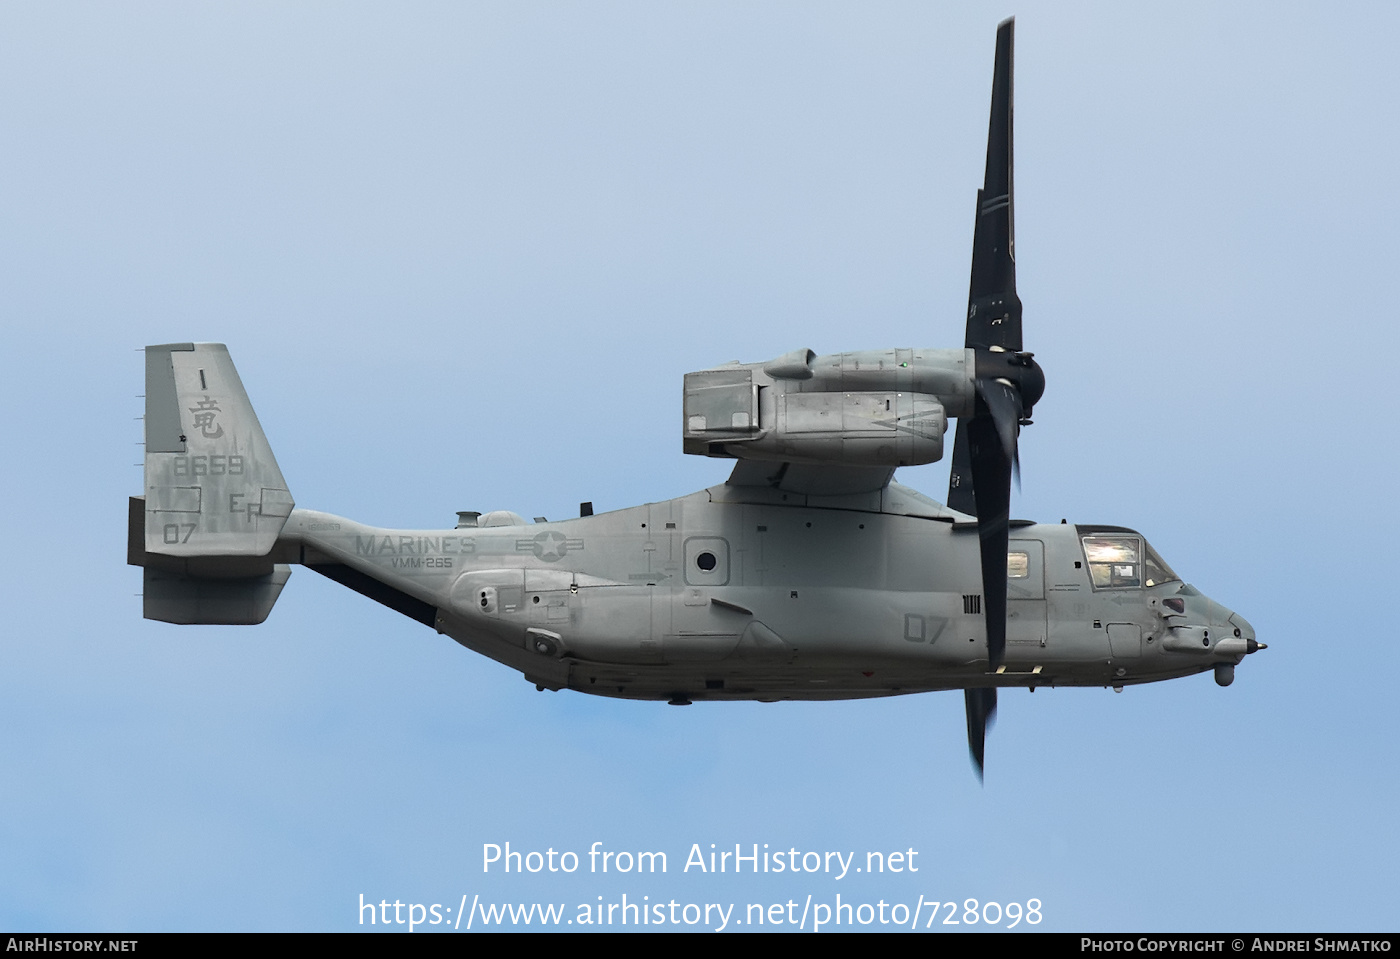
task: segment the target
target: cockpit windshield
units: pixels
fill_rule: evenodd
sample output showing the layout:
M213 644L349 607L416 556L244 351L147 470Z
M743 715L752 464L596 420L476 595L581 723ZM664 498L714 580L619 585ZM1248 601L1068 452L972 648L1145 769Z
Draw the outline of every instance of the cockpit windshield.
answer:
M1092 583L1095 588L1131 588L1158 585L1180 579L1141 536L1125 533L1103 533L1081 537Z

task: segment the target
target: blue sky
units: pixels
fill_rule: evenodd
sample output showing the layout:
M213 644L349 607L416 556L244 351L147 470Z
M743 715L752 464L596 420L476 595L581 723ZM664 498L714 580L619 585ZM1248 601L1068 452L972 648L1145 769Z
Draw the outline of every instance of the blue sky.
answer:
M0 929L25 930L358 930L358 899L432 903L604 900L703 902L1041 901L1044 930L1393 930L1397 878L1395 653L1389 543L1396 539L1392 272L1397 252L1397 18L1390 5L846 4L17 4L0 7L0 304L3 308L7 619L0 646ZM724 481L724 464L679 453L681 375L728 359L961 342L975 193L981 177L995 25L1017 14L1017 247L1028 344L1047 371L1048 391L1022 441L1023 484L1013 514L1138 527L1185 579L1248 618L1268 645L1225 690L1205 676L1146 687L1005 693L982 786L969 768L958 693L852 703L665 706L537 692L519 676L302 569L264 627L173 627L140 619L140 572L124 565L125 498L138 492L143 345L189 339L227 342L299 504L386 526L446 527L460 508L565 517L591 499L600 511L684 494ZM820 851L918 850L918 874L709 876L680 870L692 844ZM666 876L482 873L484 843L522 850L664 850ZM942 499L946 464L901 471L905 483Z

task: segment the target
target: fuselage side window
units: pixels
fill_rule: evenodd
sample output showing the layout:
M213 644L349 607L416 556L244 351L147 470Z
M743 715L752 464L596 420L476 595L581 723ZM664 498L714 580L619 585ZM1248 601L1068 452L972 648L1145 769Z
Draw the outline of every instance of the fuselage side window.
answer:
M1021 551L1009 551L1008 556L1008 562L1007 566L1009 579L1023 579L1029 577L1029 553Z
M1095 588L1136 588L1142 585L1140 560L1141 554L1140 537L1128 535L1103 534L1082 537L1082 542L1092 582Z

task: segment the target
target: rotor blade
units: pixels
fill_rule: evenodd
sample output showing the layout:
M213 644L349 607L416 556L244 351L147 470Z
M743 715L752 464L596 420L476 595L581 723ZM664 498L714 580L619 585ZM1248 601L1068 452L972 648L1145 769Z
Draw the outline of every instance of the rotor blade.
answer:
M978 195L965 343L968 348L999 348L1013 352L1022 350L1021 303L1016 293L1014 240L1013 163L1013 78L1014 20L1006 20L998 28L984 183Z
M980 780L984 773L984 756L986 733L994 721L997 699L997 690L993 687L964 689L969 749Z
M1006 629L1007 559L1010 488L1015 450L1015 391L999 389L978 393L977 414L967 423L971 465L976 502L989 667L993 669L1000 665L1004 657ZM1004 442L1004 424L1008 415L1012 417L1011 449Z
M997 380L979 379L974 386L980 403L978 407L980 412L983 404L991 417L1003 452L1010 458L1014 458L1016 452L1018 425L1021 413L1021 399L1017 388Z
M959 419L956 430L950 470L948 497L946 503L950 508L972 516L977 516L977 508L975 499L969 439L967 435L967 424L963 419Z

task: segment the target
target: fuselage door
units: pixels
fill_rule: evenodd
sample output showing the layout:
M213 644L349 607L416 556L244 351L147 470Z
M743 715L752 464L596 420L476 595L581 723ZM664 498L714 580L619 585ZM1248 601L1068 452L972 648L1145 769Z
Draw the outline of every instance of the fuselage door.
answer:
M1047 605L1045 600L1044 547L1042 540L1012 539L1008 546L1008 572L1007 595L1008 599L1007 656L1013 659L1040 659L1039 651L1045 647L1047 638Z

